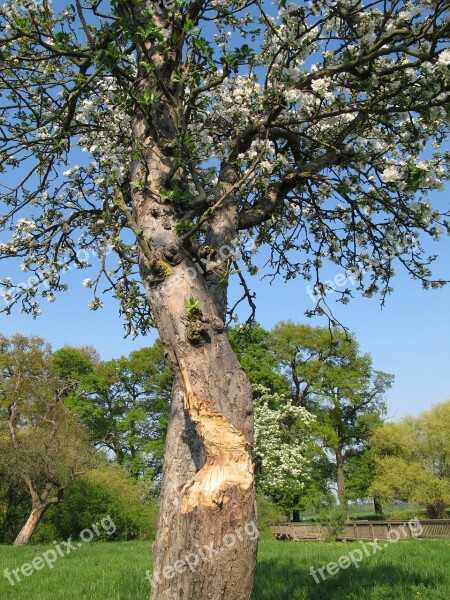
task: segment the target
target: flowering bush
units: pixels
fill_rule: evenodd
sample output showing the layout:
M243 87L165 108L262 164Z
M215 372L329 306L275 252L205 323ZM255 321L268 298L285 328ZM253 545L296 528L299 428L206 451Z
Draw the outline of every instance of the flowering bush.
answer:
M310 425L316 419L305 408L294 406L290 400L278 394L273 394L266 387L259 385L253 386L255 394L255 456L257 467L257 479L260 489L282 507L288 511L297 503L305 484L309 477L308 473L309 459L305 457L305 451L311 441Z

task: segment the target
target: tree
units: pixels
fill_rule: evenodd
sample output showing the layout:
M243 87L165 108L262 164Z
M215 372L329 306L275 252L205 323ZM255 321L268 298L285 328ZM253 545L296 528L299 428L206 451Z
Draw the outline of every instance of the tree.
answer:
M272 393L288 395L289 391L289 380L281 373L279 362L271 351L270 344L271 337L269 332L255 322L244 325L239 325L233 328L228 328L228 337L231 345L238 358L241 365L250 381L254 386L253 391L254 395L259 393L261 386Z
M29 515L29 495L22 482L10 477L10 468L8 464L9 452L9 441L7 435L5 436L6 431L0 432L0 543L5 544L12 543L16 536L22 525L27 519ZM0 429L3 429L5 424L2 418L0 421Z
M364 448L350 456L345 467L346 495L347 499L355 501L365 499L370 495L369 490L370 486L373 481L375 473L375 467L373 450L368 443ZM376 515L383 517L383 508L379 498L374 498L374 506ZM381 419L379 426L382 426Z
M257 394L255 400L255 450L256 476L259 489L270 498L288 515L297 506L306 482L310 477L313 442L310 430L310 425L314 418L305 408L294 406L290 400L273 393L260 385L253 388Z
M8 174L8 187L3 187L1 258L22 259L22 267L34 277L25 285L4 277L6 311L17 305L36 315L40 296L52 301L67 285L63 278L66 268L99 266L99 272L83 280L93 291L92 310L101 307L102 280L121 302L121 310L130 332L156 324L175 379L166 453L159 528L154 548L154 571L161 573L193 550L193 544L221 544L223 534L254 519L254 477L251 456L253 429L251 388L226 338L227 289L230 276L239 276L246 299L255 304L241 268L233 264L239 253L252 272L253 248L267 245L274 274L314 278L318 312L324 310L326 289L321 268L325 258L339 267L347 284L336 296L346 302L352 293L344 272L366 295L389 293L394 263L400 263L426 286L438 286L429 273L429 260L420 247L420 233L435 239L450 223L430 205L427 195L448 176L448 155L442 145L448 130L449 69L447 0L375 1L365 7L359 0L292 3L276 12L272 4L255 0L78 1L54 12L48 2L7 0L0 9L2 74L0 84L3 97L0 112L2 170ZM250 596L257 540L244 538L232 551L205 562L197 569L154 580L152 599L191 598L207 587L213 600L244 600ZM425 158L428 141L437 146ZM119 263L113 261L108 250L115 250Z
M103 538L111 540L154 539L157 519L157 506L154 498L149 498L145 485L131 477L124 467L114 462L110 462L101 465L75 481L68 489L65 500L56 510L52 510L47 513L45 519L52 525L57 536L65 539L78 537L81 531L86 528L86 524L98 523L101 519L110 517L115 526L115 532L103 533Z
M275 357L291 384L291 396L296 406L308 406L308 402L318 387L323 376L333 362L339 342L346 337L339 336L334 340L327 328L295 323L291 321L281 321L274 326L270 333L270 347Z
M31 500L31 513L15 539L14 545L23 545L29 542L41 518L50 506L62 502L65 490L71 482L95 465L87 432L80 426L74 414L67 410L64 405L65 383L53 376L51 363L52 357L50 347L45 345L43 340L35 337L27 338L18 334L9 339L0 335L0 408L2 420L7 427L8 444L3 443L5 450L3 467L7 469L7 476L10 481L20 480L26 487Z
M417 417L405 417L397 423L389 423L374 433L373 440L376 467L375 478L371 486L371 492L387 500L397 499L415 502L425 505L431 518L445 518L445 508L450 502L450 401L434 405L430 410L422 413Z
M259 429L259 445L256 437L255 446L257 483L260 489L282 507L284 514L293 512L294 520L299 520L299 512L307 507L319 506L328 501L330 472L328 461L316 441L312 443L310 431L307 435L301 423L302 407L286 405L283 397L289 397L292 375L279 353L280 343L286 343L286 336L280 335L278 339L274 331L268 332L256 323L252 323L248 326L241 325L229 329L229 337L231 345L251 382L255 401L255 428ZM279 468L285 448L300 460L297 471L303 475L299 478L293 477L290 469ZM291 428L278 430L279 425L292 412L299 417L298 427L295 419L290 421ZM264 434L265 427L263 423L258 424L259 415L268 417L267 434ZM263 469L263 460L264 448L268 470ZM268 483L276 473L277 485ZM271 349L276 343L278 350L275 354ZM258 447L263 441L263 448ZM279 402L274 401L278 396Z
M65 348L56 352L55 357L61 370L66 363L75 367L70 375L74 380L78 379L78 384L73 394L67 398L66 405L72 408L91 433L92 439L95 445L112 453L119 464L123 464L134 478L144 478L152 480L160 474L168 417L170 395L173 377L171 371L165 364L162 346L158 340L153 346L131 352L130 356L105 362L100 361L83 374L82 364L74 360L75 349Z
M385 409L384 394L392 386L393 376L373 369L370 354L362 354L354 336L336 329L323 328L285 322L281 322L274 327L271 333L271 345L273 351L293 382L292 391L294 403L306 407L317 419L316 434L321 440L324 448L333 455L334 463L334 474L340 504L346 509L347 504L345 475L350 467L362 466L370 437L375 428L381 426Z

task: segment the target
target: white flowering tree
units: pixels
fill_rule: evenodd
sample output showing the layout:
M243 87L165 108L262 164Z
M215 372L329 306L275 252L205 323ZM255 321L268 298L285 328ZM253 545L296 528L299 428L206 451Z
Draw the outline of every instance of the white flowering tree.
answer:
M254 440L256 472L256 477L259 488L282 508L288 514L295 507L310 476L311 450L313 443L311 432L311 423L315 420L314 416L303 407L294 406L292 401L259 385L254 385L253 390L255 394L254 416L255 424L255 435Z
M400 263L426 286L443 284L433 280L420 243L420 234L434 239L449 229L446 210L436 211L427 200L430 190L440 189L448 173L449 153L445 149L450 88L448 0L372 0L306 0L278 8L266 0L78 0L66 5L43 0L4 0L0 9L0 147L2 216L0 222L0 258L18 262L31 278L22 286L9 274L2 275L6 311L18 308L37 315L41 296L51 301L68 286L64 276L68 268L98 266L98 274L84 281L93 294L91 309L99 308L106 288L118 298L128 331L143 331L156 324L175 377L158 533L154 548L152 599L199 598L207 592L211 600L245 600L250 597L257 542L245 536L227 553L212 554L195 569L183 568L183 558L197 545L220 545L224 535L254 518L253 429L251 388L228 343L225 330L228 280L237 271L247 298L254 302L242 272L233 263L239 256L253 273L252 251L267 244L274 274L301 275L323 290L321 267L325 258L344 270L357 268L359 288L368 295L389 292L394 263ZM346 302L352 292L345 288L338 297ZM316 310L324 310L320 293Z

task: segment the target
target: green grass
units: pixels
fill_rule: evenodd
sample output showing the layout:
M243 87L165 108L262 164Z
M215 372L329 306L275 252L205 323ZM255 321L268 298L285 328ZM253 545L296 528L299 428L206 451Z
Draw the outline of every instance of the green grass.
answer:
M422 600L448 600L450 596L450 578L448 568L448 557L450 549L450 540L424 540L416 539L390 544L385 548L368 557L364 556L357 569L352 565L332 576L324 572L326 579L317 584L309 573L311 565L317 569L356 549L361 549L360 543L312 542L285 542L266 539L260 545L257 575L252 600L410 600L418 598ZM372 552L371 544L366 544L368 551Z
M26 578L19 574L21 581L12 587L3 575L5 566L11 570L31 560L48 549L55 548L52 544L34 545L22 548L14 548L7 546L0 546L0 600L148 600L149 583L145 578L145 571L150 568L151 542L93 542L75 550L54 563L53 569L46 567Z
M450 540L413 540L396 543L362 560L358 568L351 566L317 584L309 574L310 567L319 568L361 546L357 543L300 543L277 541L265 535L260 543L258 566L252 600L410 600L419 598L423 600L448 600L450 596L450 578L448 570L448 557L450 549ZM53 545L36 545L17 549L7 546L0 546L0 600L148 600L149 583L145 578L145 571L150 568L150 542L124 542L110 543L92 542L55 561L53 569L46 567L22 579L12 587L2 575L5 568L14 569L40 555Z

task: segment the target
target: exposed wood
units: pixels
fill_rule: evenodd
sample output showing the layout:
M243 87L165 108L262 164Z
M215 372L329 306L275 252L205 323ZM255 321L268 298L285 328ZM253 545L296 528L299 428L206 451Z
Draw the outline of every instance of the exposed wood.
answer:
M183 488L182 512L189 512L198 506L220 506L227 500L226 493L230 486L235 486L246 492L254 483L253 466L249 451L249 444L242 433L228 423L221 413L211 411L207 404L197 398L192 388L184 360L180 359L181 374L186 391L184 395L184 406L202 441L206 458L203 466L198 472Z
M31 538L35 531L38 525L40 520L50 504L42 504L33 508L26 522L20 531L15 540L13 546L21 546L26 545L30 542Z

